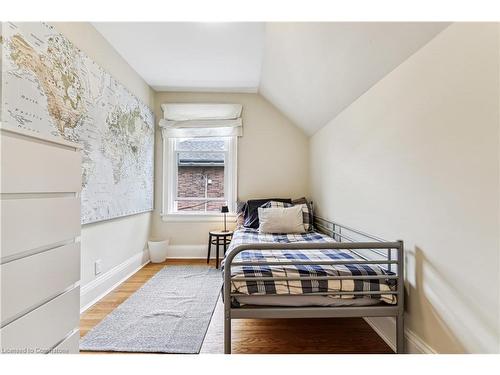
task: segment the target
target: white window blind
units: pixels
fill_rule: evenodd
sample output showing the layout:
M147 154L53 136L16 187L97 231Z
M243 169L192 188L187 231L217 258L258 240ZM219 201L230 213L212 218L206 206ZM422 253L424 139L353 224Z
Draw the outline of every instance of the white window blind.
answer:
M240 104L188 103L166 103L162 105L163 117L159 124L164 138L208 137L219 137L242 136L242 122L241 117L242 107Z

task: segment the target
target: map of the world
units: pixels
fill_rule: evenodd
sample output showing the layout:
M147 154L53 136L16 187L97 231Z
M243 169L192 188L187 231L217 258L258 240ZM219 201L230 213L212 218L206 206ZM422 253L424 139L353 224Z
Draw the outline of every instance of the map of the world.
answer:
M61 34L51 25L44 23L2 23L2 123L10 127L16 127L46 136L56 136L82 145L82 190L81 194L82 212L82 224L153 210L153 171L154 119L152 111L143 103Z

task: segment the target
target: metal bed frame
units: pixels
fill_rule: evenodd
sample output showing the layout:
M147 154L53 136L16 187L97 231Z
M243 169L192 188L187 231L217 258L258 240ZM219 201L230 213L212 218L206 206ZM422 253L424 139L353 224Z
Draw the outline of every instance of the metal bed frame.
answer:
M238 245L226 255L224 266L224 354L231 354L231 319L309 318L371 317L396 317L396 354L404 353L404 246L403 241L390 242L349 227L315 216L314 225L316 230L333 238L337 242L277 243L251 243ZM382 304L367 306L351 306L325 307L319 306L297 307L259 306L246 305L239 307L231 306L231 298L242 295L231 291L231 266L280 265L291 265L306 265L377 264L396 275L358 276L321 276L300 278L300 280L336 280L347 279L351 280L392 279L396 280L396 291L373 291L310 293L306 295L348 295L365 296L387 294L397 294L397 305ZM241 261L234 262L235 256L245 250L280 250L280 249L305 251L323 249L341 249L351 251L363 260L340 260L324 261L296 260L276 262L270 261L247 262ZM246 278L238 277L238 281L297 280L297 277L254 277ZM253 295L244 295L247 299ZM281 296L276 294L270 294L275 297ZM371 252L367 254L360 254L367 251ZM374 259L374 255L382 258ZM395 273L392 266L396 266ZM304 296L303 293L296 296Z

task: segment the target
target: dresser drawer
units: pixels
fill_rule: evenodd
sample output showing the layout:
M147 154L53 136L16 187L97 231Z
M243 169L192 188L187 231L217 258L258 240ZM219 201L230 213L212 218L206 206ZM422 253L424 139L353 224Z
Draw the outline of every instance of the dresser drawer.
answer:
M1 345L3 352L38 353L46 353L51 350L74 330L79 324L79 298L80 288L77 287L59 296L11 323L0 329Z
M0 188L2 193L32 193L55 192L79 192L81 188L81 153L70 148L62 146L58 146L31 138L27 138L19 135L3 131L0 138L2 161L2 176Z
M75 242L70 244L20 259L1 265L1 310L2 324L19 314L23 314L40 304L67 289L80 280L80 244Z
M80 220L80 198L74 196L62 197L4 199L0 202L2 219L1 228L1 244L2 250L1 257L3 262L23 252L50 245L79 236L81 227Z

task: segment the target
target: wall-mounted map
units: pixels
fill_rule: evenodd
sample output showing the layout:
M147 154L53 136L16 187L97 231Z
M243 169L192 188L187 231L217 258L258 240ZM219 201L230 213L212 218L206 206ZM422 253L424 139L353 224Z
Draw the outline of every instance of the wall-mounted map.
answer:
M51 135L79 143L83 146L82 185L82 224L153 210L153 181L154 119L152 111L118 82L50 25L45 23L3 23L2 94L2 122L9 127L13 126L45 135Z

